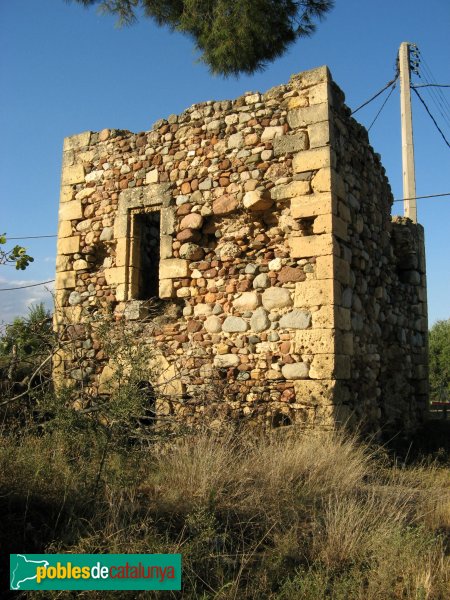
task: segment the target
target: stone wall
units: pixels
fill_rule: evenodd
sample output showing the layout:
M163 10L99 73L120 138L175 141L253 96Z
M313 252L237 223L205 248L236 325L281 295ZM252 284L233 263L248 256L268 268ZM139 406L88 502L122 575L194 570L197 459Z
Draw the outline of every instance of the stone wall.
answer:
M153 357L158 352L156 382L167 385L158 409L190 422L204 419L241 418L278 425L297 422L306 427L330 427L347 420L362 420L370 430L403 426L410 430L423 418L426 402L426 295L423 228L401 219L391 220L392 194L378 157L370 147L365 130L350 117L342 93L333 82L326 66L291 77L291 82L262 93L249 93L233 101L207 102L157 122L150 131L136 134L113 129L79 134L65 139L59 221L55 324L64 337L77 332L75 347L60 352L53 368L58 384L82 381L84 391L94 396L107 390L114 366L92 324L108 313L115 321L129 323L141 345ZM157 295L159 316L148 320L150 298Z

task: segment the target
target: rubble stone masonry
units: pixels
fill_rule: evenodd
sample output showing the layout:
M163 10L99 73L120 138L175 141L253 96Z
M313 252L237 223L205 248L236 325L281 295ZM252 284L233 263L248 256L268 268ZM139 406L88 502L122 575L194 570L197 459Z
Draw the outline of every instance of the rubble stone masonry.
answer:
M79 381L91 395L106 392L115 367L91 324L107 313L117 322L129 322L136 330L136 342L159 355L155 384L165 391L157 403L157 414L170 414L189 423L231 417L275 426L294 423L309 427L332 427L337 423L362 421L369 430L413 430L424 417L427 403L427 312L423 228L404 218L391 218L392 193L380 160L369 144L367 133L352 117L326 66L293 76L289 83L262 93L248 93L234 101L206 102L157 122L149 132L134 133L110 129L98 133L86 132L65 139L59 217L55 325L61 332L76 328L78 335L75 347L60 352L53 367L58 384ZM150 298L159 298L157 319L145 320Z

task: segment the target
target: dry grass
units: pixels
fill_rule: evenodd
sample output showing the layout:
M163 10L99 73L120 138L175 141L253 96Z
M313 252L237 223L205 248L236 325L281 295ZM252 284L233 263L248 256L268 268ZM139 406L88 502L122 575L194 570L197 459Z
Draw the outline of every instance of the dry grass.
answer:
M343 432L304 433L293 429L284 434L260 435L227 431L220 434L200 433L140 449L120 450L92 429L69 435L70 428L63 433L54 430L45 435L0 436L0 485L5 509L11 509L11 499L26 499L27 517L23 522L13 503L13 519L24 541L11 551L130 552L182 552L184 568L184 591L172 597L231 599L369 599L443 599L450 597L450 566L448 548L450 537L450 479L448 469L436 464L402 467L389 463L383 454ZM28 535L30 520L35 536ZM44 501L46 514L39 514ZM87 598L101 597L92 592Z

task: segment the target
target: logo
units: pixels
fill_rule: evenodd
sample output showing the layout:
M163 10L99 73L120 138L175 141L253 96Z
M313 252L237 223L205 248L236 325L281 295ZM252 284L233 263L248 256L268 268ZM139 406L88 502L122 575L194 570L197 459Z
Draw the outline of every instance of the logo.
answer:
M10 554L10 590L23 590L181 590L181 554L108 554L104 555L92 554Z

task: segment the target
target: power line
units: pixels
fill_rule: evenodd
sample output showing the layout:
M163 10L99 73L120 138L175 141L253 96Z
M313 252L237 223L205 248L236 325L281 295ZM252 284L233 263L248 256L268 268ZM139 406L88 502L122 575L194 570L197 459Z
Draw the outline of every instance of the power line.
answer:
M439 197L450 196L450 192L446 193L437 194L418 196L409 198L397 199L393 201L394 203L399 202L407 201L410 200L421 199L434 198Z
M431 119L441 135L448 147L450 147L450 144L431 113L427 105L419 93L414 87L413 90L420 100L424 106Z
M361 105L353 111L352 110L351 115L353 115L354 114L374 100L380 95L387 89L396 82L399 76L398 73L395 78L390 81L378 92L368 100Z
M396 79L388 95L384 101L381 107L370 125L367 131L369 132L381 113L383 109L388 101L394 90L395 89L397 80Z
M428 84L434 84L430 87L440 87L435 78L427 62L423 56L423 54L419 51L422 63L426 74L428 74L429 80L426 75L425 79ZM440 105L444 107L447 114L450 115L450 105L448 99L444 95L441 89L435 90L433 89L429 92L437 96L437 100Z
M418 73L419 77L424 79L429 88L430 97L434 103L436 108L446 123L446 125L450 127L450 105L447 98L443 94L440 83L438 84L430 68L421 51L417 49L419 60L422 66L421 73Z
M4 291L8 291L17 290L35 287L43 285L54 282L55 280L53 279L51 280L50 280L34 284L24 285L26 286L20 286L8 288L0 288L0 292Z
M31 236L27 236L13 237L5 236L7 237L7 241L14 240L20 240L33 239L50 238L54 238L58 235L54 234L52 235L47 235Z
M421 84L411 85L411 88L422 88L431 87L446 88L450 88L450 84L434 84L429 83L425 84Z

